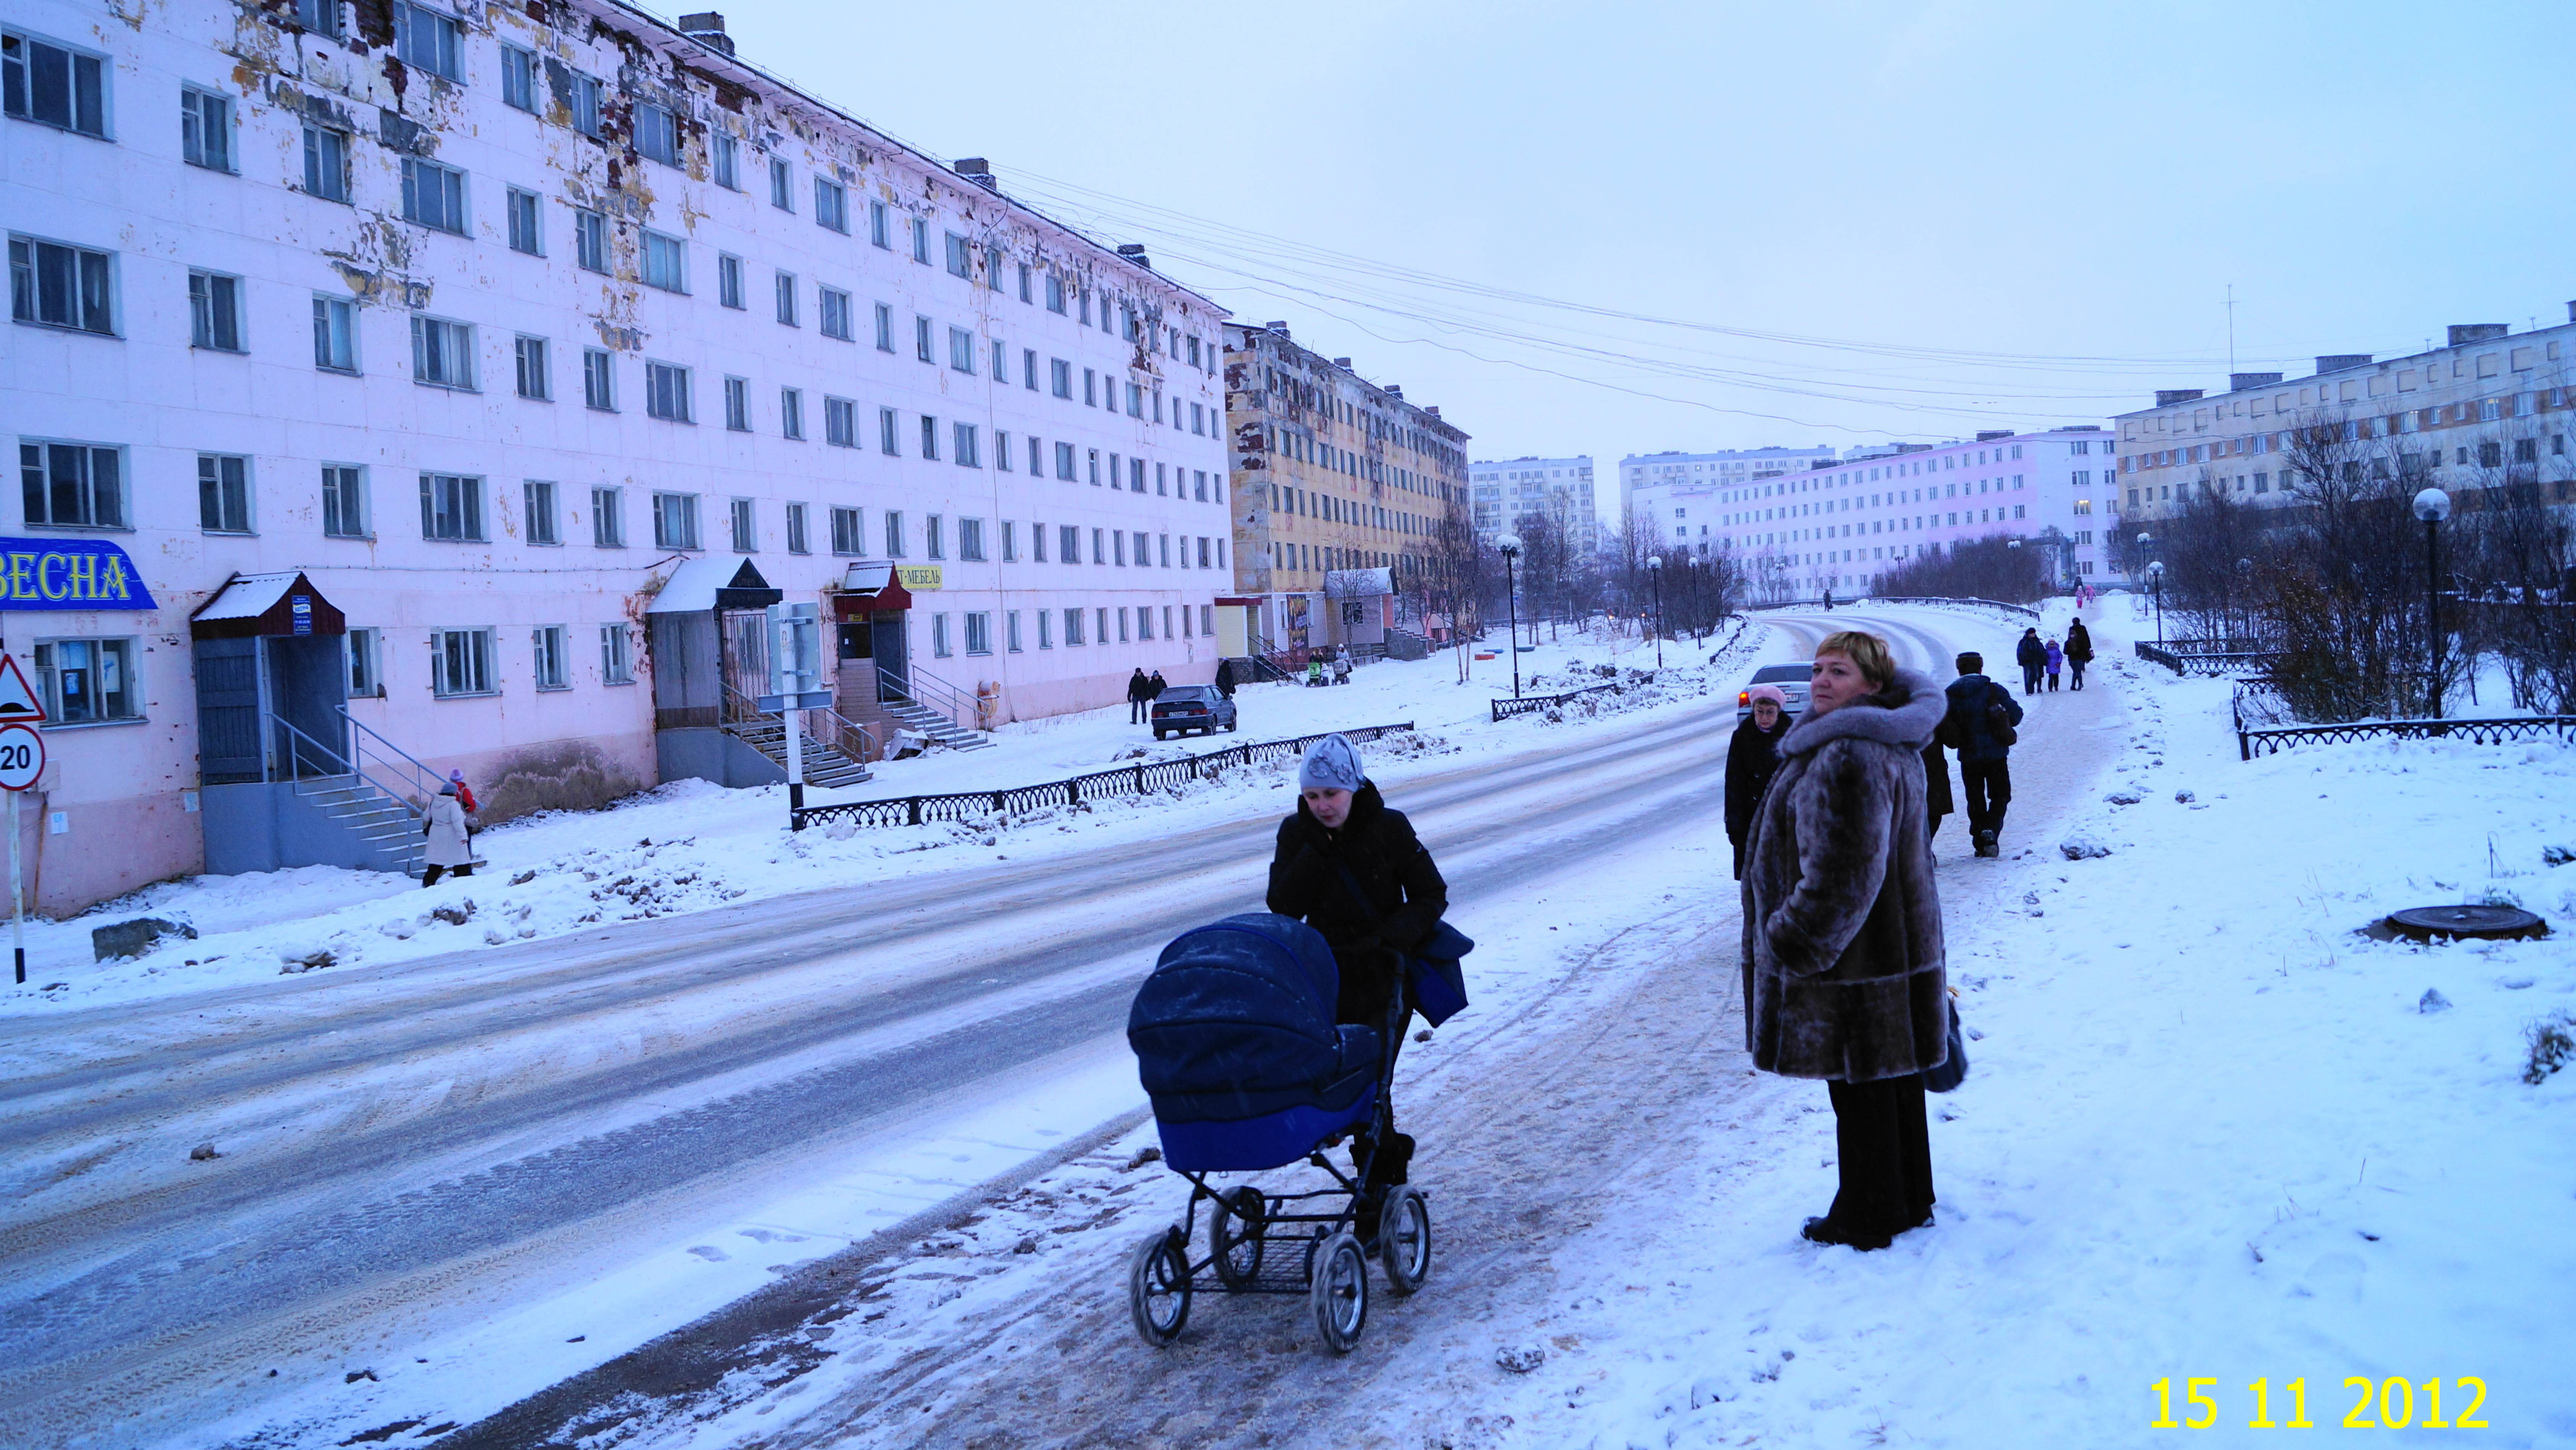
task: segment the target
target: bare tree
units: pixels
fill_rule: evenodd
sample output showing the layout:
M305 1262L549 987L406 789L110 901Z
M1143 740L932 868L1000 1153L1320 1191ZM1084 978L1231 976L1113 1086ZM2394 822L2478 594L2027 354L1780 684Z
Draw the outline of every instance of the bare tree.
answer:
M1488 592L1490 551L1478 542L1466 502L1454 499L1432 527L1418 575L1424 613L1448 617L1460 684L1468 681L1474 640L1482 633L1482 603Z
M2018 603L2039 599L2051 592L2047 578L2049 564L2042 549L2026 546L2021 540L1995 537L1957 542L1947 548L1929 547L1879 575L1875 592L1887 596L1979 598Z

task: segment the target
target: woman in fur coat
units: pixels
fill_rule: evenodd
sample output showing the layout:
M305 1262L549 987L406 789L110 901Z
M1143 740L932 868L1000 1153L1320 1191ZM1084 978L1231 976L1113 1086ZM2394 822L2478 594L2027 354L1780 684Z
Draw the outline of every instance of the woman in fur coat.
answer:
M1779 742L1781 764L1753 824L1742 881L1744 982L1749 1045L1756 1067L1787 1076L1824 1079L1836 1115L1840 1189L1828 1213L1805 1223L1805 1238L1867 1250L1883 1247L1898 1233L1929 1223L1934 1200L1921 1073L1946 1061L1948 1024L1942 924L1925 815L1924 750L1947 712L1944 692L1919 673L1896 670L1884 639L1854 630L1828 636L1815 655L1809 712Z

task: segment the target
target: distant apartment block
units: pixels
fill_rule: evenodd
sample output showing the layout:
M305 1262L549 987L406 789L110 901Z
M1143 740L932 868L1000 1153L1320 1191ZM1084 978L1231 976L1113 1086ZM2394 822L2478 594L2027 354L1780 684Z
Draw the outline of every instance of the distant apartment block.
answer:
M1488 541L1515 527L1520 518L1543 514L1560 524L1587 550L1600 547L1606 536L1596 508L1593 460L1588 456L1556 458L1523 457L1509 460L1474 462L1470 467L1473 524L1479 539Z

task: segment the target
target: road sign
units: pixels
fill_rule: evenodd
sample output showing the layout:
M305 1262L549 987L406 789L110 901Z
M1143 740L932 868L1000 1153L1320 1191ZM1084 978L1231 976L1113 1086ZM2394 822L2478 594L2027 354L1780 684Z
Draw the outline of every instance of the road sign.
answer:
M35 730L22 723L0 724L0 788L10 792L25 791L36 784L46 764L46 751L43 737Z
M42 722L48 718L40 701L33 691L13 655L0 653L0 722Z

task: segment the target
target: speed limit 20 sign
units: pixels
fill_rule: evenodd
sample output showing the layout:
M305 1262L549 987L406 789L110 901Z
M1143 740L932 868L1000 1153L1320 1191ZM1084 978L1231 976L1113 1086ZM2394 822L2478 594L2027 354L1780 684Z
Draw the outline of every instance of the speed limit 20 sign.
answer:
M46 761L45 742L39 732L24 724L0 725L0 788L12 792L24 791L34 786L42 774Z

